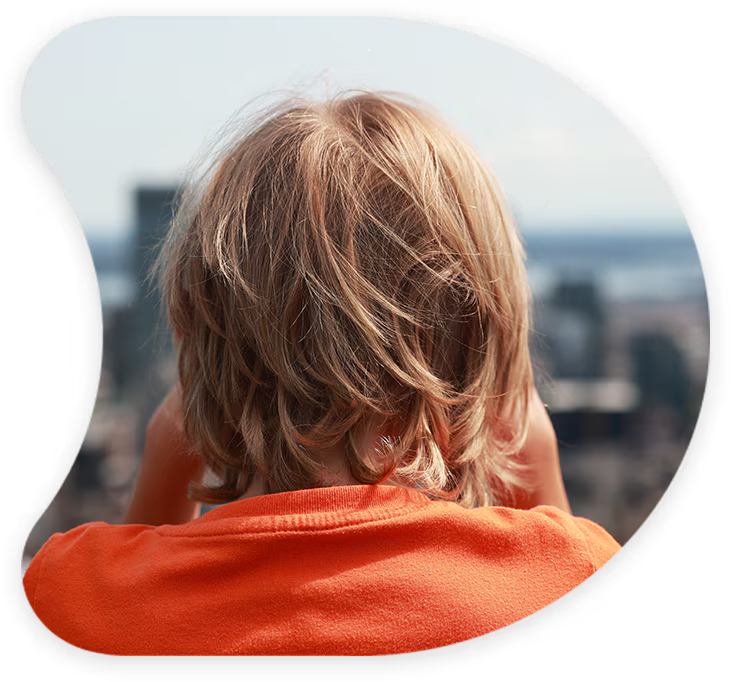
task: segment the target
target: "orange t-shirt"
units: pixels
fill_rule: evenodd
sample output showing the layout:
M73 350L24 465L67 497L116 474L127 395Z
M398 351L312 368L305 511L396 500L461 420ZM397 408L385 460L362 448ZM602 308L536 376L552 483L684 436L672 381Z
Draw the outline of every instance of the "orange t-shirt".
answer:
M525 511L493 506L468 510L453 503L433 501L418 492L392 486L345 486L266 495L223 505L186 524L173 526L86 524L67 533L52 536L25 571L24 586L33 610L53 633L82 649L115 654L380 654L415 651L463 641L508 625L551 603L587 578L620 548L614 539L598 525L547 506Z

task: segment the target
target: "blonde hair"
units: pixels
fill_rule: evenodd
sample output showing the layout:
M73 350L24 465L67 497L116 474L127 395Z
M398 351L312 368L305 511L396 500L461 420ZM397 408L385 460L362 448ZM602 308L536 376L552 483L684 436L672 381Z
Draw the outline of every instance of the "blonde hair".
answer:
M270 110L218 156L207 175L185 188L159 260L170 323L176 332L186 436L220 480L217 485L193 485L192 495L203 502L222 503L241 497L258 473L273 493L326 485L328 472L313 453L340 443L354 480L366 484L388 481L469 506L495 503L503 490L519 483L514 455L525 441L527 404L533 382L528 346L530 308L521 245L495 178L473 150L422 105L393 94L347 93L323 102L292 99ZM359 452L359 436L383 417L398 420L399 435L374 452Z

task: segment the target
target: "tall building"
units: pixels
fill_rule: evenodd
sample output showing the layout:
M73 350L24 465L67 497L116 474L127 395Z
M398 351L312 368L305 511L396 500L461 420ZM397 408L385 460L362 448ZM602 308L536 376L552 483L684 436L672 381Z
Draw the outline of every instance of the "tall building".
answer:
M21 180L20 189L20 383L21 399L32 399L53 400L65 397L66 390L63 373L58 358L58 347L60 339L60 321L56 296L59 286L56 268L54 242L58 237L44 206L28 182Z
M613 447L623 442L631 434L640 398L639 392L631 379L608 374L608 336L607 315L599 288L592 279L564 276L546 301L538 307L536 318L537 335L534 340L539 382L544 375L548 375L543 397L550 407L551 418L563 452L568 456L586 446L600 444Z
M678 418L685 422L689 416L694 423L691 407L691 383L685 360L672 337L662 332L647 332L634 335L630 341L630 349L636 381L641 391L643 405L648 408L665 407L672 409Z
M175 192L175 187L139 187L135 194L137 221L133 247L132 265L135 277L134 318L134 349L136 378L146 385L149 378L149 372L155 361L169 353L171 349L168 327L161 315L159 298L151 285L146 279L155 256L155 248L168 231L172 214L172 203Z
M128 366L132 367L131 388L141 409L140 416L142 425L146 423L168 388L165 378L160 371L161 364L169 361L172 354L171 334L161 308L159 294L151 277L151 270L158 248L169 228L172 219L173 201L176 191L175 187L139 187L135 192L136 220L132 259L135 279L135 292L130 323L133 330L132 341L129 347L134 356ZM140 447L143 434L139 435Z
M134 386L134 379L137 369L137 359L135 351L136 341L135 316L135 310L132 303L123 306L103 309L103 366L109 373L115 398L127 396L129 392Z
M604 311L598 288L592 279L577 280L564 278L558 284L548 302L547 331L550 340L552 361L554 376L564 378L596 379L604 375Z

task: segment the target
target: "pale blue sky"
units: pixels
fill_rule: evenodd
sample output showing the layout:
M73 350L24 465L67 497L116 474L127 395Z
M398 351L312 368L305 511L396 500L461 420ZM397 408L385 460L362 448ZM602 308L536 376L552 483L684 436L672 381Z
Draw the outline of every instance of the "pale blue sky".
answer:
M687 229L680 208L655 165L632 135L600 104L550 68L521 53L476 35L436 25L388 19L332 18L123 18L84 23L59 35L42 50L30 68L23 93L23 116L29 137L63 187L83 226L90 233L129 228L133 219L130 191L139 183L174 183L202 146L236 110L256 96L274 90L304 86L317 95L352 87L401 91L425 100L473 143L495 171L522 226L532 229L584 230L589 229L674 231Z

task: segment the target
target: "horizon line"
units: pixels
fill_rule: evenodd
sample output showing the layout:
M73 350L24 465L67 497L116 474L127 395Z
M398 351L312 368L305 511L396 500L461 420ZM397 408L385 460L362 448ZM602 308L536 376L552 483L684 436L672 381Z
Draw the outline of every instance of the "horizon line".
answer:
M627 220L612 222L595 223L543 224L538 223L518 225L518 232L524 237L562 236L583 238L604 237L639 238L648 237L677 237L681 236L694 237L690 228L686 223L662 223L636 222ZM81 227L82 231L87 239L120 238L130 236L134 234L135 225L125 226Z

